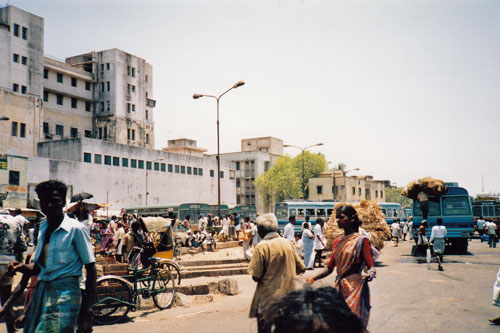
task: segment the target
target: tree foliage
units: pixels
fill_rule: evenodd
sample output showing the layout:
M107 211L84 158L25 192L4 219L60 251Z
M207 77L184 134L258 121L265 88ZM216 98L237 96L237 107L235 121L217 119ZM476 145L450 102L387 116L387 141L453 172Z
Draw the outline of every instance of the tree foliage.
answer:
M400 203L402 207L412 207L412 200L408 198L401 195L401 190L403 189L398 187L394 188L386 187L385 192L386 190L386 201L389 202L393 202Z
M303 169L307 186L308 178L318 177L320 173L326 170L327 164L325 157L321 154L315 154L305 151L303 155L299 154L293 158L288 155L283 156L275 160L274 164L268 171L261 175L256 179L255 184L262 196L269 202L273 201L276 202L291 199L303 198L302 183Z

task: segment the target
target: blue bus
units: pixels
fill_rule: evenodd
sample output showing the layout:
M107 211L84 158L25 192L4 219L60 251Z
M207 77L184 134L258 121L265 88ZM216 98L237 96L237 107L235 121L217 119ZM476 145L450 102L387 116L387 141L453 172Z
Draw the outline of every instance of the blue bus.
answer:
M402 208L400 203L388 202L377 202L377 203L380 207L383 214L384 214L384 218L386 222L389 226L399 218L401 222L403 219L407 218L406 211Z
M134 214L145 217L152 216L160 216L164 217L171 218L175 215L181 221L185 219L187 215L190 215L192 224L198 224L198 215L207 216L210 212L210 205L203 203L182 203L184 204L172 205L146 206L138 207L130 207L124 209L125 213Z
M320 217L327 221L332 214L334 207L338 202L324 202L302 201L301 202L289 201L285 202L280 202L275 204L275 214L278 220L278 226L280 230L283 230L286 225L289 221L289 216L296 216L295 232L300 232L302 223L305 222L305 217L309 216L312 227L316 224L316 219Z
M220 207L221 220L226 217L230 213L228 205L221 204ZM210 214L214 217L218 216L218 205L210 205Z
M256 219L257 215L256 207L252 205L247 205L249 206L236 206L232 208L228 211L232 214L236 213L239 218L241 219L246 216L247 216L251 219Z
M429 207L428 226L426 230L427 237L430 237L432 227L436 224L436 220L439 216L443 220L443 224L447 229L447 234L445 239L446 244L458 251L463 252L467 252L468 240L474 236L474 219L469 195L467 190L461 187L456 183L445 183L448 188L448 193L438 198L429 195ZM415 239L417 239L418 230L423 219L419 200L413 200L413 227Z

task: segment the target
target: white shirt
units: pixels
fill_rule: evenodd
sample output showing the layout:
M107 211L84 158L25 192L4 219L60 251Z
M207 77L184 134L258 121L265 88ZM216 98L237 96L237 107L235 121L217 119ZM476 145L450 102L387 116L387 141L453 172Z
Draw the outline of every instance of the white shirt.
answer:
M23 228L24 228L25 224L30 222L22 215L20 214L14 217L17 223Z
M477 229L479 230L483 230L485 226L485 221L481 219L478 219L477 222Z
M431 232L431 237L429 242L431 242L435 239L433 238L444 238L447 233L447 230L445 226L441 225L435 225L437 226L433 226Z
M283 237L287 239L288 239L293 242L295 241L295 237L294 226L292 223L288 223L285 227L284 229L284 233Z
M488 235L494 235L497 227L495 223L491 222L486 222L486 227L488 231Z
M226 218L224 218L222 222L222 231L226 233L226 234L229 233L230 220Z
M299 257L303 255L303 242L301 238L296 242L295 246L296 250L296 251L299 256Z
M417 197L418 201L422 202L423 201L428 201L428 197L425 193L425 192L422 191L418 193Z
M399 234L400 229L399 224L400 223L394 222L393 222L391 226L392 231L392 235L394 236L398 236Z
M315 235L314 244L314 249L319 250L320 250L324 249L324 245L325 241L324 239L322 227L318 224L316 224L314 230L314 237Z

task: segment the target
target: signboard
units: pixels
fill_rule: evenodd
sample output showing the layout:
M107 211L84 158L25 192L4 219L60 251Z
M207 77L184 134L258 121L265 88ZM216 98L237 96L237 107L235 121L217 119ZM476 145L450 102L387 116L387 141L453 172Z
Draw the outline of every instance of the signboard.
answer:
M9 198L27 198L27 188L23 186L9 185L3 185L3 187L2 192L6 192Z
M5 155L0 155L0 170L7 170L8 168L7 156Z

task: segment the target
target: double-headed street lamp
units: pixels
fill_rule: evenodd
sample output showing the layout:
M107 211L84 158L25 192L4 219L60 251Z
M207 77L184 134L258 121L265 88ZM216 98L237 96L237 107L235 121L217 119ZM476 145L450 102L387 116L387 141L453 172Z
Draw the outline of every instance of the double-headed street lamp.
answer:
M286 144L283 145L283 147L291 147L300 149L302 152L301 151L302 157L302 189L304 198L305 200L305 192L306 188L305 179L305 165L304 156L305 150L306 150L313 147L320 146L324 145L324 143L319 143L305 147L302 147Z
M216 99L217 105L217 170L218 192L218 212L219 220L221 220L220 205L221 207L221 200L220 177L220 150L219 127L219 102L221 97L231 90L239 87L244 85L246 83L243 81L239 81L230 88L218 96L202 94L193 94L193 99L198 99L202 97L210 97Z
M149 196L148 187L148 171L147 162L149 161L146 161L145 170L146 168L146 178L145 182L146 186L145 185L146 190L145 195L145 206L147 206L148 202L148 194ZM165 160L164 158L161 158L151 161L151 166L152 170L154 168L153 163L159 161Z

